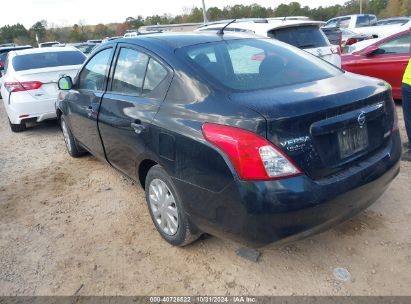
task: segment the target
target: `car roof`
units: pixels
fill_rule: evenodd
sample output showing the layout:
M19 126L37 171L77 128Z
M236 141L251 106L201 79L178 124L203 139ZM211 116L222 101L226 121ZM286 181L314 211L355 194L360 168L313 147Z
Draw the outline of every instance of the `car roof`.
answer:
M184 32L186 33L176 32L163 33L147 34L130 38L122 38L107 42L107 44L114 43L132 43L147 42L149 43L162 42L163 47L165 45L172 49L175 49L193 45L206 43L215 42L226 40L247 39L256 38L256 36L252 34L242 33L225 32L224 35L220 35L214 32L210 31L205 31L203 32Z
M284 19L279 19L275 18L276 19L258 19L252 20L254 19L243 21L245 20L240 20L230 24L227 28L239 28L249 30L255 30L267 32L274 29L291 27L298 26L314 25L318 25L318 26L324 23L320 21L306 20L298 19L294 20ZM221 22L215 22L207 24L198 28L198 31L203 31L210 27L210 29L223 26L232 20Z
M30 45L24 45L26 46L21 46L5 47L1 47L0 49L0 53L9 52L9 51L25 49L34 48Z
M15 54L18 55L23 55L41 53L45 53L71 51L76 51L80 52L79 50L74 47L70 46L65 46L63 47L53 47L35 48L31 49L19 50L14 51Z

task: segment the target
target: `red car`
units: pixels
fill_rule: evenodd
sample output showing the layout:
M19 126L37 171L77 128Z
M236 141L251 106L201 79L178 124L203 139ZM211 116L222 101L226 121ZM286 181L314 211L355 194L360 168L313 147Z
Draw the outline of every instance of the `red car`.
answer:
M411 29L397 33L378 40L366 47L348 54L342 55L342 69L350 72L378 78L385 80L392 86L393 96L394 99L401 99L401 85L404 72L410 58Z

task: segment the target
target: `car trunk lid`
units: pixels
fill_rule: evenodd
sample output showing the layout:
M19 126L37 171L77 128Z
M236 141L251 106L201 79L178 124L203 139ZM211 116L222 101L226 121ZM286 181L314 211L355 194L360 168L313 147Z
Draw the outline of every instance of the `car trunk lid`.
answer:
M17 72L15 77L17 81L21 82L25 82L38 81L42 83L41 87L37 89L26 91L37 100L44 100L54 98L56 98L59 90L58 89L57 83L60 77L64 75L70 76L73 78L76 76L77 72L80 67L78 64L73 66L66 66L54 67L38 69L26 70Z
M265 117L267 121L267 138L289 156L313 179L319 179L324 178L343 169L386 145L393 125L394 117L394 110L390 93L384 82L346 73L339 76L303 84L250 92L234 93L229 96L231 100L253 109Z

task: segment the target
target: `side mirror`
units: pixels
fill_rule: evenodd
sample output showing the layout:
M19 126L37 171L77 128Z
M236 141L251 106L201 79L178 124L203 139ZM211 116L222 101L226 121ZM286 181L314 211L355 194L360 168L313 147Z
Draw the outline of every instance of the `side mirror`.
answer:
M71 77L69 76L64 76L60 78L58 82L58 88L61 90L71 90L73 86L73 82Z
M379 51L380 50L378 46L374 45L367 48L367 49L363 54L368 57L372 57L372 56L377 54Z

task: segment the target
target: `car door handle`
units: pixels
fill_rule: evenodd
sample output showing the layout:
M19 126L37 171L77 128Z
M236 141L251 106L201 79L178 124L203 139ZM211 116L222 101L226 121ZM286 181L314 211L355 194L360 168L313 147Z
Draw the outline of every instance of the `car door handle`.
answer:
M143 125L142 125L140 121L136 121L130 124L136 134L140 134L146 127Z

